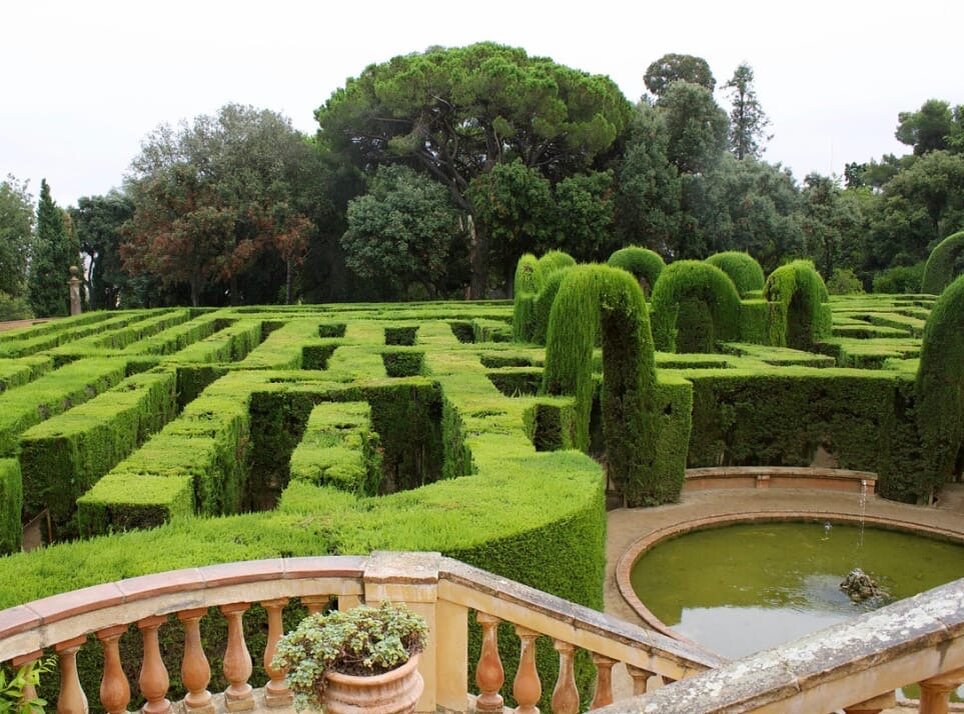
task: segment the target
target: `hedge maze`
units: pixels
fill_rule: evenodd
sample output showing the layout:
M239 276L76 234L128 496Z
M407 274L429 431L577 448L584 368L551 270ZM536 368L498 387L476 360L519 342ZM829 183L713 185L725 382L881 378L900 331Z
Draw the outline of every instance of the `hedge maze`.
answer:
M606 495L629 505L650 505L678 500L686 467L717 465L807 465L821 452L841 467L877 471L882 495L905 501L927 501L950 479L959 478L963 460L964 276L940 295L829 297L812 265L792 262L764 279L741 255L656 266L649 256L632 251L607 266L578 266L562 253L520 260L515 301L163 310L95 313L0 334L0 552L0 608L58 592L150 572L246 559L387 549L437 551L577 602L602 607ZM22 524L40 515L47 547L21 552Z

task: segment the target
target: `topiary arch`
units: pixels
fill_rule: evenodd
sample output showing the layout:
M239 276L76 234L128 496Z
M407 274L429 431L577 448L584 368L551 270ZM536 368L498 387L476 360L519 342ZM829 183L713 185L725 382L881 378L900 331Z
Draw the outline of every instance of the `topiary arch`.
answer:
M772 314L770 336L771 344L809 351L816 342L831 335L831 317L828 304L829 294L823 281L810 261L796 260L777 269L769 276L764 288L764 299L776 304L776 308Z
M716 341L730 341L740 339L740 299L732 280L720 269L701 261L684 260L672 263L662 272L654 287L651 299L653 334L656 348L662 351L677 352L715 352Z
M964 455L964 274L946 287L935 304L925 325L919 366L916 381L918 426L921 434L925 468L921 476L920 495L929 501L935 492L945 483L961 472Z
M931 253L925 265L922 283L922 292L931 294L938 295L953 281L956 276L964 272L964 230L949 236L939 243Z
M568 269L559 288L550 315L542 388L542 393L575 396L575 424L574 445L585 451L589 446L589 426L593 397L592 353L597 337L601 337L604 375L601 398L602 418L610 477L624 495L628 506L651 505L678 500L679 484L669 488L656 479L655 359L647 308L641 289L633 276L625 271L599 265L587 265Z
M741 298L746 298L750 293L764 290L765 278L761 265L748 253L736 251L728 251L715 254L706 259L707 263L723 270L732 280Z
M514 341L528 341L532 338L534 308L537 294L541 287L542 280L539 262L532 254L526 253L518 260L514 278L513 291L514 300L513 311L512 332Z
M622 268L635 276L646 297L649 296L661 272L665 266L665 262L659 254L651 250L636 246L628 246L614 252L609 258L607 264L612 267Z

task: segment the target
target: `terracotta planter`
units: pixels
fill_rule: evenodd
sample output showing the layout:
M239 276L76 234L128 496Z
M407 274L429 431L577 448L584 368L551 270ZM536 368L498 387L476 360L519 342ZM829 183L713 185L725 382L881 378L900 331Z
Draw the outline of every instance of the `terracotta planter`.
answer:
M408 714L412 713L424 687L423 679L417 669L419 657L416 653L407 663L396 669L383 674L372 676L355 676L329 672L327 676L327 682L323 699L328 714Z

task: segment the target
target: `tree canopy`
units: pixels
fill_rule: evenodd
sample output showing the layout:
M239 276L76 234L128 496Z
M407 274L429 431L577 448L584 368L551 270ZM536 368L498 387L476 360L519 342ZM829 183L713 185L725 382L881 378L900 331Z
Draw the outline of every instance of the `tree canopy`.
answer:
M238 278L268 251L290 264L301 260L307 247L307 235L313 226L299 199L305 166L311 164L314 150L281 114L229 103L215 116L200 115L190 124L183 122L177 130L162 124L144 143L140 154L133 160L127 189L135 208L122 254L126 270L133 273L150 272L168 283L189 283L192 304L199 305L202 293L210 284L226 284L231 302L241 302Z
M657 97L663 96L673 82L682 81L698 85L712 92L715 88L715 79L706 60L696 56L684 54L669 53L664 55L649 65L644 75L644 85Z
M6 179L0 183L0 292L11 298L22 298L26 293L26 274L34 224L33 199L28 192L26 183L18 181L14 176L8 175Z
M32 309L37 316L63 316L68 314L68 297L67 282L70 276L69 268L80 263L79 246L68 227L66 213L52 200L49 184L42 178L37 213L37 231L31 254L28 279L29 299Z
M753 85L754 77L752 68L747 63L742 63L736 69L733 76L724 86L728 91L732 107L730 114L729 147L738 160L749 157L760 158L764 150L764 143L773 137L765 132L770 123L758 99Z
M516 161L554 181L589 168L612 145L628 123L631 107L613 81L560 65L547 58L529 57L524 50L490 43L481 43L461 48L433 48L423 53L396 57L384 63L370 66L332 95L316 112L321 142L346 154L358 168L369 170L385 162L402 160L425 172L448 188L457 207L474 218L476 211L469 189L473 180L500 164ZM471 291L475 297L485 294L491 238L476 224L470 251L472 267Z

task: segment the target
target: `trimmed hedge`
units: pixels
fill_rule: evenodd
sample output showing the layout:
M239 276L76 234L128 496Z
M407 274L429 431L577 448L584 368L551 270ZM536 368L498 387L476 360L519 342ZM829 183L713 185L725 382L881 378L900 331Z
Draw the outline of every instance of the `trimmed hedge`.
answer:
M645 300L636 280L625 271L605 266L578 266L568 270L553 304L549 324L542 392L553 395L573 395L575 399L574 445L585 452L589 447L589 425L593 398L592 353L597 337L601 337L604 379L600 403L610 477L631 506L666 502L668 488L657 482L655 373L654 350ZM676 500L679 492L669 495L668 500Z
M175 371L159 371L136 375L85 403L29 429L20 437L19 461L25 489L25 512L29 517L47 507L60 538L76 535L76 529L68 524L75 511L75 501L102 476L173 418L177 408L175 389L176 377Z
M921 289L923 293L938 295L964 270L964 231L960 231L945 238L936 246L929 256L924 267Z
M89 399L120 382L126 375L128 368L128 360L117 357L79 360L47 374L22 387L0 394L0 456L13 456L16 452L18 436L26 429Z
M17 359L0 359L0 393L27 383L50 371L54 366L54 360L47 356L30 356Z
M670 352L716 352L716 342L737 341L740 336L740 300L732 280L721 269L700 261L683 260L672 263L662 272L653 289L651 300L653 335L657 349Z
M652 250L633 245L622 248L612 253L607 262L609 266L623 269L634 275L647 298L649 297L656 282L665 266L665 262L660 255Z
M931 502L934 493L961 471L964 460L964 274L945 288L935 304L926 324L916 381L918 423L922 439L925 467L919 475L919 497Z
M755 292L764 290L765 278L763 270L759 263L747 253L738 251L728 251L715 254L707 258L706 262L724 271L732 280L741 298L746 298Z
M537 344L545 345L548 332L549 318L553 304L563 279L566 275L567 269L555 271L544 280L542 288L536 297L533 312L533 332L531 341Z
M22 542L22 529L21 516L23 496L22 482L19 465L16 459L6 458L0 460L0 555L16 552L20 550Z
M344 491L361 495L378 495L382 475L379 440L371 425L371 406L366 402L349 402L345 403L324 403L314 408L309 416L306 428L300 442L290 456L290 480L320 486L329 485Z
M173 357L173 361L181 364L188 363L207 363L238 362L242 360L262 342L265 330L265 323L259 320L244 319L226 327L203 339L187 346L177 352Z
M777 269L768 277L764 290L765 298L776 305L771 324L771 344L809 351L815 344L831 335L831 317L828 303L829 295L821 277L810 261L796 260Z

